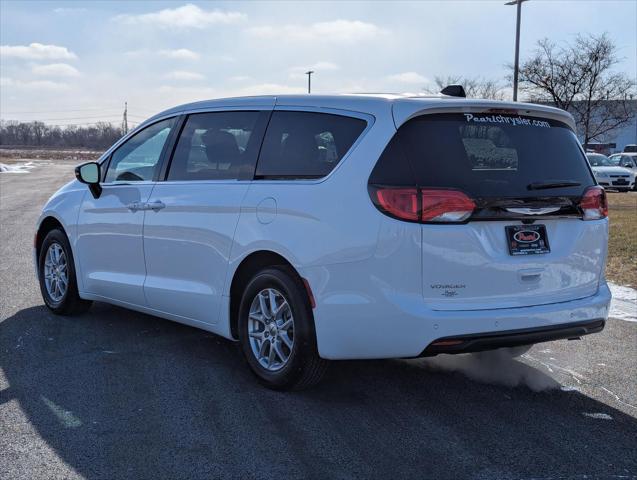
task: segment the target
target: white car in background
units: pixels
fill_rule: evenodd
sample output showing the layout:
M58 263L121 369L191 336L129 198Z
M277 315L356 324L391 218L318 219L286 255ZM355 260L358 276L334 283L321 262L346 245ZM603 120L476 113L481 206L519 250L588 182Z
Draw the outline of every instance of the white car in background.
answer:
M609 158L612 164L621 167L626 168L630 170L637 175L637 152L624 152L611 155ZM633 190L637 190L637 183L636 181L634 187L633 185Z
M635 179L636 175L635 171L614 164L607 156L596 153L586 153L587 158L599 185L605 188L614 189L620 191L629 191L635 187Z

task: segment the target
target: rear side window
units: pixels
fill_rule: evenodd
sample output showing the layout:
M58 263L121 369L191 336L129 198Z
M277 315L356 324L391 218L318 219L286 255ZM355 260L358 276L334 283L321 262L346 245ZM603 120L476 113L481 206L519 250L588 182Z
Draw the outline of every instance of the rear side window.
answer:
M387 175L393 163L398 171L412 170L414 183L423 188L448 188L460 190L474 198L558 196L572 196L581 195L585 188L595 184L582 154L576 136L567 125L553 120L511 115L468 114L435 114L416 117L401 127L372 172L370 183L390 183L401 185ZM575 182L581 185L538 190L528 186L562 181ZM399 143L401 148L397 148L393 143Z
M366 121L355 118L330 114L309 112L275 111L272 116L267 129L256 170L256 178L320 178L330 173L351 147L366 127Z
M258 139L253 139L253 133L257 125L260 113L255 111L229 111L195 114L191 114L188 118L181 134L175 150L168 174L168 180L203 180L238 179L244 165L254 165L261 136L257 135Z

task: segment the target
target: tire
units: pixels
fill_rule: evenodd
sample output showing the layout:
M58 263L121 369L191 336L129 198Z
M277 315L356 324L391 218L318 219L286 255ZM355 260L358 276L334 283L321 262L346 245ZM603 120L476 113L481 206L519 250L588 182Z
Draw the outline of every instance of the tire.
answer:
M79 298L73 256L68 239L62 229L53 229L45 237L42 244L38 261L38 274L41 293L46 306L53 312L60 315L72 315L86 312L93 302ZM58 261L51 262L51 257L47 258L50 254L55 257L57 252ZM55 279L47 282L47 277ZM64 287L64 277L67 281ZM54 264L58 266L50 267ZM60 266L65 264L65 268Z
M326 370L329 362L319 357L312 313L306 291L300 278L290 269L283 267L271 267L258 272L248 283L242 296L239 311L239 338L242 352L248 364L261 383L269 388L277 390L300 390L314 385L319 382ZM272 314L272 297L277 314Z

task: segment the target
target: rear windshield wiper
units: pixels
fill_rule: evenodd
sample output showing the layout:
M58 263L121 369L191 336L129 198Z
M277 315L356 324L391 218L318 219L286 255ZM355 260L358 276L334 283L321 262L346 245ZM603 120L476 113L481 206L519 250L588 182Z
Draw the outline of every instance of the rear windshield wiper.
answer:
M534 182L528 185L527 188L529 190L540 190L557 188L568 187L574 187L582 185L580 182L572 181L550 181L548 182Z

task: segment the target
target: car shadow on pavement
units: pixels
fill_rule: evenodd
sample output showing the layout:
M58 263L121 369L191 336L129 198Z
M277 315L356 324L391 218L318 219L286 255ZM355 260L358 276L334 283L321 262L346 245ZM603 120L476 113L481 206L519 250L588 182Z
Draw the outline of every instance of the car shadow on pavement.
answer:
M24 445L28 425L6 425L7 418L28 423L62 460L84 478L194 479L203 478L488 478L631 476L637 474L637 457L634 450L637 427L636 419L578 392L557 389L535 392L526 387L513 388L476 382L462 374L422 367L422 361L335 362L323 382L312 390L294 393L273 392L260 386L248 370L234 343L203 331L96 302L88 313L77 317L57 317L43 307L26 308L0 323L0 365L9 386L0 392L0 409L5 457L19 463L25 450L42 447ZM24 465L25 478L35 478Z

